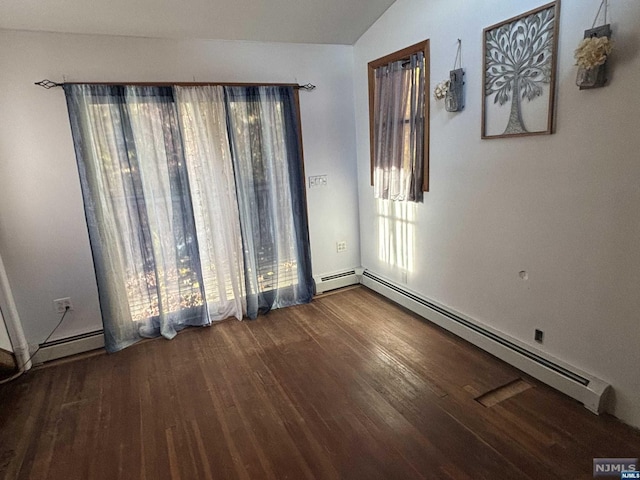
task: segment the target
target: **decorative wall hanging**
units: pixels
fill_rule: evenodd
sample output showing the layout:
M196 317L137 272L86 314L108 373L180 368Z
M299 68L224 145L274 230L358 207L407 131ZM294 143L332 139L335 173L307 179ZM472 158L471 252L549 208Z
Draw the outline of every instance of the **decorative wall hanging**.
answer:
M463 88L464 82L464 71L461 65L462 61L461 52L461 40L458 38L458 48L454 62L454 68L450 73L450 79L438 83L435 88L433 93L435 100L445 100L445 109L450 112L456 112L461 111L464 107L464 92Z
M435 86L433 94L435 100L443 100L446 96L447 92L449 88L450 82L449 80L445 80L440 82Z
M576 65L579 66L576 81L581 90L603 87L607 81L607 62L608 56L611 52L613 47L611 39L612 31L610 26L607 22L608 0L602 0L591 29L585 30L584 37L575 52ZM604 24L598 27L594 27L603 8L604 5Z
M485 29L483 33L484 41L484 59L482 125L482 139L532 135L549 134L553 133L553 120L560 0L553 2Z
M449 87L446 93L445 100L445 109L449 112L458 112L464 109L464 70L462 67L462 59L461 40L458 38L458 47L455 60L454 61L454 69L450 73Z

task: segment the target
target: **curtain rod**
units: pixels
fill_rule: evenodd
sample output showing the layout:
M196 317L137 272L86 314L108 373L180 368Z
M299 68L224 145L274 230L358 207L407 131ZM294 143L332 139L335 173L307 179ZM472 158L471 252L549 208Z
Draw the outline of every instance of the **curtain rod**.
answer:
M257 83L242 83L206 82L129 82L68 82L58 83L45 79L33 84L49 89L59 87L66 85L77 85L81 84L122 86L126 85L137 86L151 86L155 87L170 86L258 86L281 86L292 87L295 89L309 91L313 90L317 87L310 83L303 85L295 84L273 83L255 84Z

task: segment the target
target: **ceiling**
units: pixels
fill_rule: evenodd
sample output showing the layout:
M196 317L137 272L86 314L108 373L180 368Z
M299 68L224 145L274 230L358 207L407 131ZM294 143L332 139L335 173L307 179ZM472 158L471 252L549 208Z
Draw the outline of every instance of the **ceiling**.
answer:
M382 14L396 0L112 0L1 0L0 5L0 28L71 33L120 35L185 39L214 39L304 43L339 44L352 45Z

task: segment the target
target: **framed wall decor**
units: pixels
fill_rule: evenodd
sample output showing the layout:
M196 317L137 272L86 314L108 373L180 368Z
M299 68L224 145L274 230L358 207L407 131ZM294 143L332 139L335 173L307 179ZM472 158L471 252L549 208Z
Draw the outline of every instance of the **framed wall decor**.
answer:
M521 136L549 134L553 133L553 125L560 1L556 1L484 29L483 34L484 71L483 80L482 125L482 139L488 139Z

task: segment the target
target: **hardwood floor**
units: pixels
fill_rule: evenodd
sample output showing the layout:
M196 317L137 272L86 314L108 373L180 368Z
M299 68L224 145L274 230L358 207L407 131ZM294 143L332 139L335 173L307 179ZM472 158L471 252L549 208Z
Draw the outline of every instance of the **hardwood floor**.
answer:
M296 479L579 479L591 479L593 457L640 457L640 433L605 415L597 417L572 400L531 379L498 360L400 308L362 286L315 299L312 304L275 311L255 321L227 321L208 328L186 330L173 340L147 341L113 355L103 354L37 369L0 388L0 472L6 479ZM484 406L475 398L508 384L512 393L502 392Z

